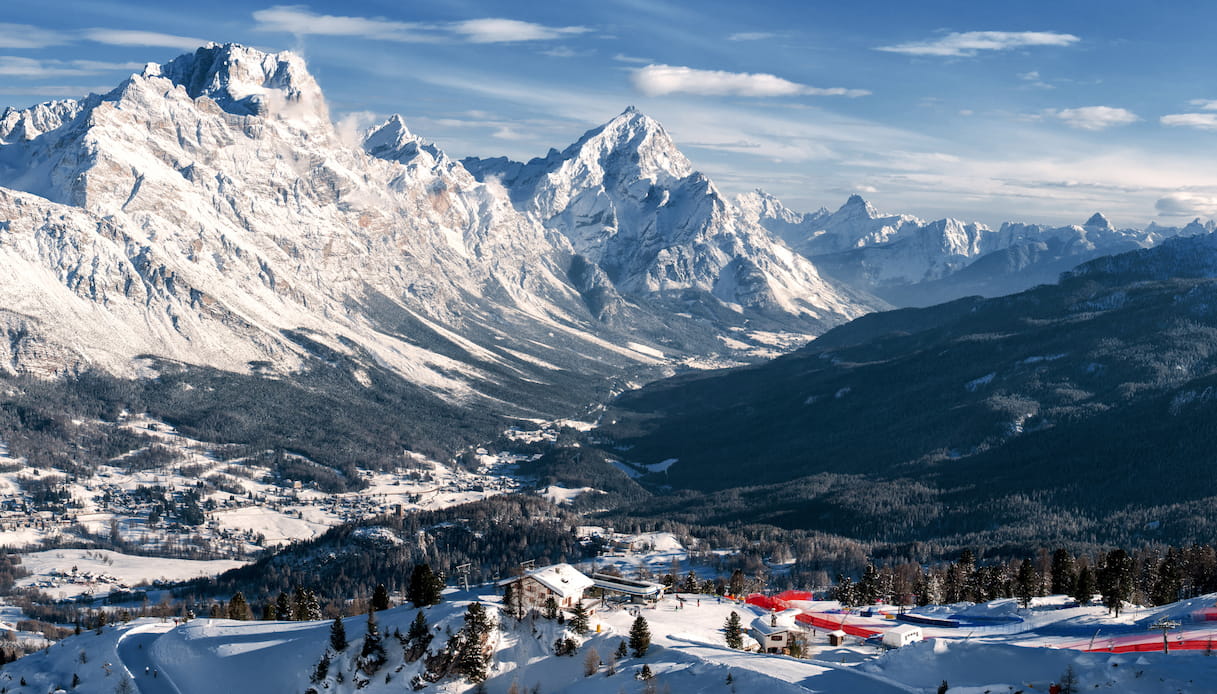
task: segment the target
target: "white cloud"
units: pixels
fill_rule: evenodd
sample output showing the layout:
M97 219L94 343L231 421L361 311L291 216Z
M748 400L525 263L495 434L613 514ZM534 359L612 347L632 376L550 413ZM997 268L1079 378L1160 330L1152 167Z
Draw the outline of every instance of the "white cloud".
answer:
M777 34L766 32L742 32L738 33L734 33L727 37L729 41L751 41L775 38Z
M85 38L97 42L111 45L160 47L187 50L191 50L208 42L204 39L180 36L156 32L99 28L94 28L83 31Z
M1174 192L1166 195L1155 202L1155 208L1161 216L1168 217L1217 217L1217 197L1213 196L1186 192Z
M24 24L0 23L0 48L15 49L28 49L67 44L70 40L64 33Z
M1217 110L1217 100L1201 99L1194 99L1188 102L1189 104L1200 108L1203 110Z
M589 32L589 28L580 26L552 27L516 20L497 18L486 18L456 22L450 26L452 31L473 43L499 43L544 40L551 40Z
M1047 113L1074 128L1095 131L1115 126L1126 125L1140 120L1137 115L1123 108L1104 106L1092 106L1068 109L1050 110Z
M972 31L974 32L954 32L933 41L911 42L878 47L877 50L911 55L948 57L973 56L982 51L996 51L1035 46L1067 46L1080 41L1079 37L1069 34L1049 32Z
M59 60L43 60L14 56L0 56L0 76L28 78L43 78L73 75L88 75L121 70L136 70L143 67L143 63L116 63L86 60L63 61Z
M1159 118L1162 125L1178 127L1187 127L1204 130L1217 130L1217 113L1194 113L1172 114L1166 115Z
M702 70L681 66L653 65L632 71L632 80L635 87L647 96L657 96L678 93L723 96L772 97L810 95L843 96L855 97L870 94L865 90L838 88L817 88L793 82L770 74L758 73L735 73L723 71Z
M473 43L503 43L557 39L589 32L589 28L580 26L552 27L534 23L502 18L482 18L442 24L428 24L396 21L378 17L345 16L317 14L304 5L280 5L256 11L252 14L258 30L289 33L297 35L354 36L373 39L412 43L423 43L455 40Z
M295 5L281 5L253 12L257 30L282 32L297 35L355 36L375 39L408 42L433 42L441 39L434 34L429 32L426 25L388 20L383 18L374 18L317 14L305 6Z
M613 60L620 62L639 64L645 64L653 62L653 60L649 58L638 57L626 55L621 53L618 53L613 56Z

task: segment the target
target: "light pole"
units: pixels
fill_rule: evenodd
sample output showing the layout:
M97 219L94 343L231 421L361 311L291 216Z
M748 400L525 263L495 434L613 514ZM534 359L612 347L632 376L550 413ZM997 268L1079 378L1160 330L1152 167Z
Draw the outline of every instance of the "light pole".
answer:
M1168 633L1171 629L1176 629L1181 626L1180 622L1163 618L1150 625L1150 629L1154 629L1161 630L1163 634L1163 651L1165 655L1169 652Z

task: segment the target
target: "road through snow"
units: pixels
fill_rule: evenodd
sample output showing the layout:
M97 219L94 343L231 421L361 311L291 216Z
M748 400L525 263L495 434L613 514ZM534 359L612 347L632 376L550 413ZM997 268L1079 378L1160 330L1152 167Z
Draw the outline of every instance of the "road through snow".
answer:
M158 625L151 625L151 628L138 627L120 641L117 651L121 662L134 680L140 694L182 694L177 687L152 657L152 644L167 631Z

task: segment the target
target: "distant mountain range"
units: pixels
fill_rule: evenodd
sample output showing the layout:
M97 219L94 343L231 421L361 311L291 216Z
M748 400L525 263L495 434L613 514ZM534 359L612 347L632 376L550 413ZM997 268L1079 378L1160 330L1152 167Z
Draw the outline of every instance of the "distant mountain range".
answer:
M1008 222L996 230L951 218L927 222L908 215L883 215L856 194L834 213L824 209L811 213L796 213L772 196L759 191L740 196L737 202L745 218L763 226L813 262L822 273L856 290L871 293L896 306L925 306L971 295L998 296L1056 281L1060 274L1089 259L1157 245L1173 236L1211 233L1217 226L1197 220L1183 227L1166 227L1151 223L1145 230L1115 229L1101 213L1095 213L1084 224L1056 227Z
M661 474L639 466L642 481L675 491L647 502L647 512L683 521L772 523L892 542L937 541L960 543L1077 542L1198 541L1216 529L1217 485L1210 472L1217 408L1217 235L1172 238L1154 248L1096 259L1067 274L1062 282L995 299L967 298L929 308L874 313L833 330L797 352L758 366L675 377L620 396L606 414L597 435L608 440L607 454L644 465L668 461Z

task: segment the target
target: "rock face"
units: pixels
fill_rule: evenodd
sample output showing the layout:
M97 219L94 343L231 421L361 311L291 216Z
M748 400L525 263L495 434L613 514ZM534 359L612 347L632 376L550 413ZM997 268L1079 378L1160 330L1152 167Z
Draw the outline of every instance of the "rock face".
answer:
M107 94L0 113L0 263L9 270L0 281L0 323L7 337L2 369L50 374L95 367L126 376L142 372L145 355L234 371L290 372L323 348L390 370L451 400L501 396L515 379L558 385L558 374L626 375L666 360L723 351L722 332L755 316L807 336L866 310L819 279L810 263L772 242L762 228L742 225L709 181L695 173L655 122L631 111L528 171L536 201L526 204L519 189L483 181L418 137L396 115L367 133L360 147L342 140L329 120L325 99L300 58L290 53L270 54L232 44L210 45L161 65L152 64ZM713 298L715 320L672 315L670 306L647 303L645 297L693 288Z
M577 253L602 270L619 295L635 300L713 300L770 316L788 315L802 319L814 329L860 314L858 303L819 276L814 266L781 244L754 221L746 219L707 177L695 171L660 124L631 107L604 125L590 131L568 148L524 164L503 159L468 159L463 163L481 180L496 179L508 188L516 207L564 235Z
M764 227L816 264L821 272L861 292L868 292L898 306L927 305L970 295L995 296L1019 291L1038 284L1055 282L1060 274L1085 261L1104 255L1151 247L1172 236L1212 232L1212 223L1201 225L1198 220L1180 229L1152 224L1144 230L1117 229L1099 212L1081 225L1054 227L1008 222L995 231L983 225L949 218L928 222L906 215L883 215L861 197L853 194L837 212L796 213L762 190L738 197L737 206L746 219Z

